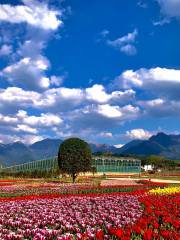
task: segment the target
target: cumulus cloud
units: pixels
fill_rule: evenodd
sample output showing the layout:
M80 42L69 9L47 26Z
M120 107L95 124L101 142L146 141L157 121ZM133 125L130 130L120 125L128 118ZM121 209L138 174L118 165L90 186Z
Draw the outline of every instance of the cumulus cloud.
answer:
M19 86L29 90L34 89L47 89L50 85L50 80L44 75L44 71L48 69L49 65L49 61L44 57L40 56L35 59L28 58L24 58L20 60L20 61L14 64L8 66L4 68L1 72L1 76L5 77L12 85Z
M94 101L102 103L104 102L108 102L111 97L112 96L108 95L105 91L105 88L101 85L96 84L94 85L90 88L88 88L84 91L86 91L86 98L90 100L94 100Z
M92 104L86 106L82 108L76 109L68 114L67 118L68 118L71 127L77 129L77 130L86 128L87 129L92 129L100 131L101 130L105 130L115 128L121 125L125 121L130 121L137 118L138 117L140 113L140 109L137 107L130 105L126 105L122 107L116 105L102 104Z
M156 0L160 7L160 9L161 15L159 20L153 21L153 25L156 26L162 26L162 25L170 23L172 18L180 19L180 1L178 0Z
M60 126L63 122L63 121L59 115L57 115L49 113L43 114L45 113L41 113L40 116L28 115L28 113L27 112L23 110L19 110L17 113L12 115L13 114L6 115L0 114L0 123L1 127L4 126L5 130L15 132L13 131L22 133L23 132L37 134L40 129L43 130L43 129L47 130L48 128L50 129L55 126Z
M131 139L147 139L151 137L152 135L152 133L146 130L142 129L131 129L133 130L126 131L126 136Z
M139 105L143 107L145 115L149 116L158 117L168 117L173 116L177 117L180 116L180 101L166 100L167 99L156 98L158 99L154 99L145 101L139 101Z
M51 134L56 134L56 132L54 132L54 128L58 129L60 131L61 129L65 130L67 126L65 126L62 118L58 114L46 113L41 113L38 115L31 115L27 113L27 112L23 110L20 110L14 114L0 114L0 142L4 143L17 141L21 141L29 144L40 140L44 138L49 136Z
M119 103L123 103L123 105L126 101L130 101L129 102L133 99L134 99L135 95L135 91L131 89L130 89L123 91L114 91L110 93L107 93L104 86L102 85L96 84L89 88L86 88L85 91L85 95L87 100L92 101L99 103L106 103L110 102L114 103L115 102L121 104Z
M121 110L119 106L112 106L108 104L104 104L106 105L98 105L96 110L98 114L102 115L108 118L118 118L123 116L121 115L123 115Z
M38 135L24 134L20 136L10 133L12 134L5 133L7 134L0 134L0 143L5 143L3 144L15 142L19 141L24 143L27 144L32 144L43 139L43 137Z
M17 127L14 128L15 131L20 132L24 132L28 133L37 134L37 132L38 132L36 128L33 128L29 126L22 124L18 124Z
M79 88L68 88L62 87L49 89L43 92L40 92L24 90L22 88L14 87L9 87L6 89L0 89L0 107L1 111L7 109L10 111L14 111L22 107L27 108L31 107L45 110L49 109L52 111L69 111L81 105L86 105L90 103L110 103L114 104L123 105L133 100L136 92L130 89L123 91L114 91L108 94L105 89L102 85L94 85L90 88L81 89Z
M120 50L122 51L120 52L123 52L128 55L134 55L138 52L137 51L136 47L131 44L127 44L127 45L122 46Z
M58 126L64 121L57 115L56 115L49 113L43 114L45 113L41 113L40 116L29 116L26 111L22 110L19 110L17 114L17 117L19 121L29 126L40 127L38 128L49 127Z
M53 9L49 9L47 4L45 3L34 0L22 0L23 4L21 5L15 5L15 6L8 4L0 4L0 21L2 21L12 23L26 23L34 27L41 28L45 30L53 30L57 29L61 24L62 26L62 21L58 17L62 15L62 12Z
M11 60L11 64L3 69L0 74L11 84L14 86L24 88L24 89L41 91L49 88L51 84L55 86L59 86L63 79L63 77L55 76L48 76L47 71L51 68L48 58L44 56L43 51L46 46L49 39L57 29L63 25L62 18L62 9L55 10L57 9L51 7L45 2L33 0L23 0L21 4L17 5L5 4L0 4L0 14L1 32L3 44L0 50L0 56L6 56L12 52L12 47L6 44L7 40L3 37L8 34L8 39L13 39L13 43L17 46L16 51L12 55ZM12 29L9 34L8 30L5 31L5 24ZM23 37L22 34L22 28L23 30ZM16 27L12 27L16 24ZM21 23L26 23L25 25Z
M134 46L138 32L136 28L132 33L128 33L128 34L122 37L118 38L114 40L107 40L107 44L112 47L128 55L135 55L137 52L136 47Z
M65 75L59 76L54 76L54 75L50 77L50 81L51 85L57 86L58 87L63 84L64 81L66 77Z
M157 0L157 1L159 4L161 9L161 13L167 17L178 17L179 19L180 15L180 1L178 0Z
M5 44L1 46L0 51L0 56L7 56L11 54L12 52L12 46L10 45Z
M130 70L124 71L119 77L115 79L116 84L121 84L122 81L124 88L128 88L132 87L139 88L145 90L151 91L151 93L155 93L165 97L166 98L175 99L179 99L180 97L179 90L180 92L180 70L163 68L157 67L158 68L154 68L148 69L142 68L136 71Z
M13 113L17 111L20 108L26 108L35 106L37 102L40 98L41 94L33 91L26 91L20 88L16 87L9 87L5 89L0 89L0 106L1 112Z

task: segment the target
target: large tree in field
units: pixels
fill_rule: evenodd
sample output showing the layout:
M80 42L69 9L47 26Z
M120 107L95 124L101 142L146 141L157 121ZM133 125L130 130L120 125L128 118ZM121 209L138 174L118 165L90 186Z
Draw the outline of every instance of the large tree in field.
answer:
M85 172L90 171L92 162L92 157L91 150L88 144L84 141L78 138L69 138L61 143L60 148L59 146L58 161L59 167L61 171L68 174L72 176L73 181L74 183L76 178L80 172Z

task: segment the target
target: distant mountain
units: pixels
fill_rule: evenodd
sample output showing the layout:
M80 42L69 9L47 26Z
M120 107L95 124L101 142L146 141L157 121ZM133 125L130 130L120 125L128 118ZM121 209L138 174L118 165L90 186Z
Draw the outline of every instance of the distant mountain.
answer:
M118 152L118 148L115 147L107 144L97 144L91 143L89 144L91 149L93 153L98 152L109 152L114 153Z
M151 137L147 140L142 140L138 142L137 140L131 142L125 145L120 149L120 154L140 155L146 156L151 155L158 155L163 156L170 159L180 159L180 135L168 135L164 133L161 132Z
M52 157L57 156L59 147L63 140L59 139L45 139L41 141L39 141L31 145L26 145L20 142L10 143L12 144L0 144L0 164L8 166L18 164L35 160L48 158ZM113 146L112 146L104 144L96 144L90 143L90 145L92 152L110 152L115 153L118 149Z
M163 156L170 159L180 159L180 135L168 135L164 133L159 133L151 137L147 140L134 140L124 145L123 147L119 148L106 144L98 144L90 143L90 146L93 153L98 152L110 152L114 154L127 155L140 155L144 156L153 155L158 155ZM49 158L57 155L59 146L63 140L60 139L45 139L35 143L31 145L26 145L20 142L17 142L9 144L0 144L0 164L8 166L16 164L20 164L22 163L40 159Z
M142 142L144 141L142 140L134 140L124 145L120 148L119 149L118 153L122 153L127 151L128 149L133 148L137 146Z
M30 151L31 150L33 157L33 159L42 159L49 158L58 154L58 150L60 145L62 142L62 140L60 139L45 139L41 141L39 141L29 146Z
M16 164L20 164L26 161L27 162L34 160L33 156L29 147L24 144L20 142L14 142L16 143L6 144L1 144L0 147L0 163L8 166Z

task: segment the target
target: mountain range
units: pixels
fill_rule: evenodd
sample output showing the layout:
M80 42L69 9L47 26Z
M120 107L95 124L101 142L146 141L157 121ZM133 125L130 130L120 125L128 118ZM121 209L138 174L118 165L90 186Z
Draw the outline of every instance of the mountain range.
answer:
M134 140L126 144L122 148L117 148L113 146L105 144L98 144L90 143L90 146L93 153L98 152L103 152L101 153L110 152L114 154L143 156L154 155L158 155L163 156L169 159L180 159L180 135L168 135L162 132L151 137L147 140ZM49 158L57 155L58 150L59 146L63 141L60 139L45 139L30 145L26 145L21 142L16 142L8 144L0 144L0 164L7 166L18 164L35 160Z

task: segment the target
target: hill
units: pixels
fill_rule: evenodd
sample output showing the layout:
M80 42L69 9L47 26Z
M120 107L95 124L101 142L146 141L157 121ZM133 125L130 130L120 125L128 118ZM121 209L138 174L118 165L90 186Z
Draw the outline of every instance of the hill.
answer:
M103 152L101 153L110 152L113 154L128 155L135 155L135 156L139 155L145 156L154 155L163 156L169 159L180 159L180 135L168 135L164 133L159 133L151 137L147 140L134 140L124 145L123 147L119 148L106 144L98 144L90 143L90 146L93 153L98 152ZM0 163L7 166L13 165L40 159L49 158L57 155L58 149L62 141L61 139L45 139L35 143L31 145L26 145L21 142L17 142L9 144L0 144Z
M58 150L60 145L62 141L61 139L44 139L44 140L33 143L35 144L30 145L26 145L21 142L16 142L9 144L0 144L0 164L7 166L18 164L35 160L43 159L52 157L57 156ZM113 146L112 146L104 144L96 144L90 143L90 146L93 153L96 152L110 152L115 153L118 149Z
M165 158L172 159L180 159L180 135L168 135L164 133L161 132L151 137L147 140L135 141L136 142L133 141L125 145L121 148L119 153L123 154L138 155L146 156L151 155L155 155L164 156Z

